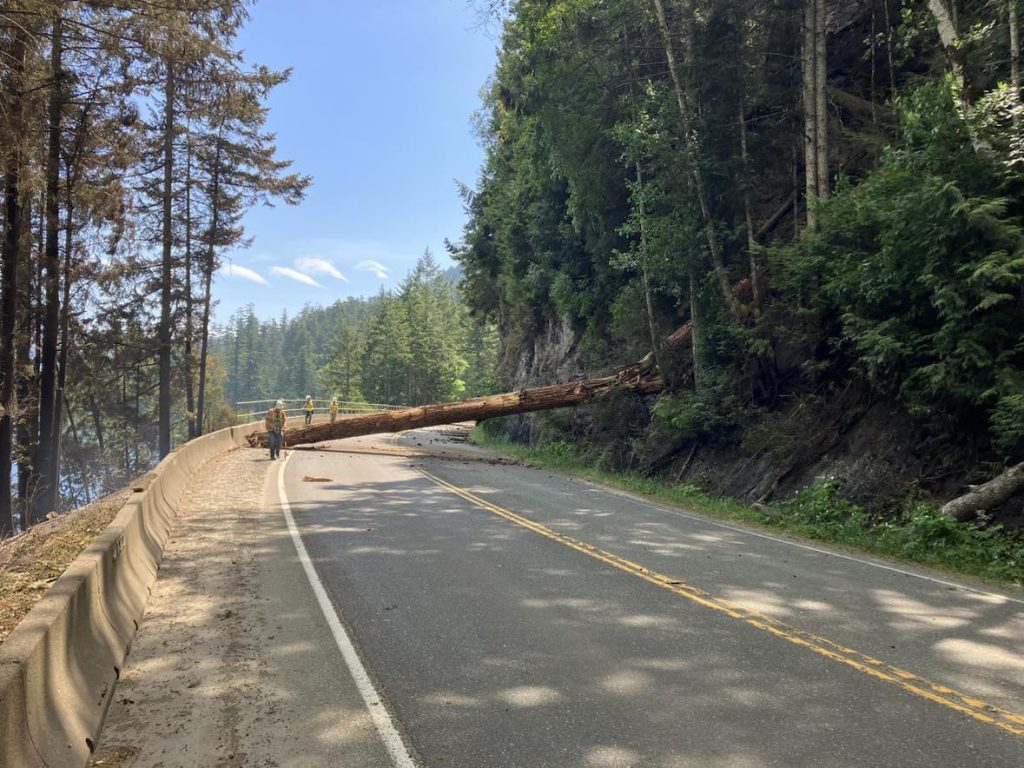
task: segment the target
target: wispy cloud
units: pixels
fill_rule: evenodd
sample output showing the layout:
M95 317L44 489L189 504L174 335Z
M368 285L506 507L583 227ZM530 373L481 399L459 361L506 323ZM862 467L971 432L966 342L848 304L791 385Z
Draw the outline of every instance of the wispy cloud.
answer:
M225 276L239 278L262 285L269 285L268 281L260 274L248 268L234 264L230 263L221 266L219 272Z
M323 258L310 256L296 259L294 263L297 269L307 274L317 274L321 273L342 281L346 283L350 282L334 265L331 261Z
M373 272L379 279L387 279L389 269L376 260L365 260L360 262L356 265L355 269L361 271Z
M300 283L313 287L323 288L323 286L310 276L292 268L275 266L270 269L275 274L283 276Z

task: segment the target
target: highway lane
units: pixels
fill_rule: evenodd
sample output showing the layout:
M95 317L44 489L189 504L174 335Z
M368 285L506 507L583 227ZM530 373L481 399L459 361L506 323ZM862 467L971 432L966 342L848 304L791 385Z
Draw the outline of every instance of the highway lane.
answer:
M491 462L482 451L449 444L443 430L329 444L329 450L295 451L289 456L284 482L293 515L321 580L407 743L420 762L429 766L671 766L1024 765L1024 606L1019 597L901 570L709 521L530 468Z

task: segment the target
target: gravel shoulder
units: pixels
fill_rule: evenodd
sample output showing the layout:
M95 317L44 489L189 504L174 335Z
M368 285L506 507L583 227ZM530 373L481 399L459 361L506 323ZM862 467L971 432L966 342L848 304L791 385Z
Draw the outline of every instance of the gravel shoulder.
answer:
M188 766L308 766L341 765L353 768L388 765L388 757L337 650L304 575L276 501L279 462L271 462L261 449L237 449L211 462L197 474L185 496L146 615L119 685L92 765L130 768Z

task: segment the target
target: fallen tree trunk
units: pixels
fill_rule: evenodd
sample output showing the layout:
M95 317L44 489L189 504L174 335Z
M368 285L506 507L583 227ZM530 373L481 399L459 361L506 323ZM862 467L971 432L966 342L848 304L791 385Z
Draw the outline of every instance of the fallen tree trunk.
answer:
M334 421L285 430L285 446L294 446L367 435L393 432L575 406L616 393L654 394L664 389L665 383L652 352L636 363L622 368L608 376L447 403L421 406L386 412L340 418ZM672 351L680 351L689 347L692 340L692 324L687 322L665 339L665 348ZM749 277L733 286L733 295L740 305L750 304L752 290ZM257 432L246 438L252 447L268 446L267 432Z
M948 502L940 508L940 513L961 522L974 518L979 512L988 510L1002 503L1024 488L1024 461L1008 469L993 479L979 486L974 487L970 492Z
M660 391L664 385L661 375L649 364L640 363L623 369L610 376L459 401L408 408L401 410L340 418L334 421L285 430L285 446L292 446L366 435L392 432L574 406L617 392L652 393ZM249 436L248 440L251 446L267 447L267 433L261 432Z

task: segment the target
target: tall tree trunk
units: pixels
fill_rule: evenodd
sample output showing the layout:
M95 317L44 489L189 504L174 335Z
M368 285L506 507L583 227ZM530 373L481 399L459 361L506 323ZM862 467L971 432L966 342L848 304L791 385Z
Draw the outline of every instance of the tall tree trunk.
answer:
M205 415L206 399L206 380L212 281L212 276L216 263L216 245L220 225L219 216L220 188L221 138L219 130L218 133L211 188L211 219L204 275L203 314L202 320L199 377L199 391L197 409L198 434L202 434ZM236 361L237 359L237 340L236 342Z
M639 197L638 210L640 229L640 243L642 274L644 290L646 311L651 344L651 350L657 370L664 376L665 372L661 365L659 343L655 320L649 273L647 231L642 168L638 160L635 165L638 193Z
M935 20L938 33L944 49L949 69L953 77L957 100L962 112L966 112L973 100L971 85L967 73L967 63L965 50L960 44L960 38L956 0L927 0L927 5Z
M1013 105L1012 118L1015 133L1019 133L1021 118L1021 81L1020 58L1019 23L1017 4L1017 0L1008 0L1007 5L1010 41L1011 85Z
M63 277L63 296L60 323L60 342L58 362L58 377L52 439L52 459L58 494L55 507L60 503L59 484L62 456L62 442L64 405L67 401L66 394L67 375L70 356L69 343L70 309L72 274L72 261L74 233L73 228L74 205L71 190L72 182L70 172L67 179L68 192L66 196L66 210L65 251ZM77 433L74 441L78 443Z
M817 151L818 155L816 166L818 177L817 191L819 198L828 198L830 191L828 112L827 93L827 55L826 0L816 0L817 6L815 17L815 93L816 105L815 110Z
M0 261L0 410L0 534L0 538L11 534L15 531L11 479L14 420L17 408L14 401L16 364L15 353L15 340L17 333L18 266L20 261L24 227L22 203L22 143L24 139L24 90L25 30L19 26L14 29L7 74L0 90L6 126L7 142L4 159L4 235Z
M871 11L871 29L869 49L870 67L870 87L869 92L870 96L872 124L877 126L877 23L877 11L876 4L877 0L873 0Z
M764 271L760 259L760 253L754 228L751 197L749 185L751 178L747 137L747 126L745 110L745 101L741 99L739 107L739 123L738 123L743 173L744 177L743 183L744 212L753 294L753 311L755 318L760 316L763 311L766 299L766 291Z
M211 294L213 269L212 264L204 267L204 279L203 312L201 324L201 332L197 414L197 437L204 433L204 420L206 416L206 380L208 356L209 329L211 309Z
M701 315L699 310L698 285L695 268L691 266L688 271L688 275L691 324L691 349L694 389L698 392L702 391L704 384L703 355L703 327Z
M46 167L45 217L46 227L44 254L45 277L42 286L45 300L40 358L39 428L35 466L38 479L38 488L33 500L33 522L45 521L47 513L56 509L56 497L58 485L57 469L54 465L54 445L53 441L56 403L57 353L60 319L60 279L61 267L59 249L60 219L60 174L62 115L64 107L62 60L62 19L58 16L52 25L51 54L51 84L48 114L48 145Z
M890 82L890 100L895 100L897 96L896 72L894 62L894 26L892 22L889 0L883 0L883 6L885 15L887 32L886 44L888 69Z
M75 145L70 157L66 162L65 195L66 224L65 229L65 250L63 272L63 291L60 320L60 341L58 361L58 376L52 440L53 449L52 458L58 493L62 459L62 437L64 408L67 403L66 386L70 356L69 341L70 336L69 332L71 308L71 297L74 233L74 207L75 169L81 157L88 127L88 110L83 108L75 134ZM78 444L77 433L74 440ZM59 494L56 501L59 506Z
M815 203L818 197L818 189L819 175L817 165L818 159L817 80L816 56L817 0L804 0L803 40L802 51L802 98L804 113L804 135L805 185L807 227L812 232L817 230L816 208Z
M185 215L185 330L183 364L183 373L186 397L186 409L188 416L188 438L193 439L200 433L197 429L197 421L202 422L196 417L193 366L193 345L194 323L193 318L194 304L192 286L192 199L191 195L192 179L191 173L192 165L191 127L189 123L186 127Z
M164 458L171 450L171 369L171 310L172 288L172 217L174 156L175 88L175 74L173 65L169 60L166 66L163 149L164 159L162 240L161 297L161 310L158 333L159 349L158 438L159 457Z
M15 401L18 405L15 436L18 485L18 508L26 528L33 523L35 495L38 485L35 462L38 446L39 351L41 347L41 324L37 308L42 306L39 291L42 281L43 254L45 237L45 204L39 204L38 242L34 243L30 226L25 228L18 268L20 289L17 297L18 332L15 338ZM32 199L28 196L25 200L23 215L26 222L31 222L33 217Z
M719 243L716 224L706 187L699 141L694 132L688 93L674 52L673 37L668 21L663 0L653 0L680 116L684 150L694 189L698 202L712 265L727 308L734 319L740 319L740 310L732 294ZM694 34L689 18L690 10L689 2L683 10L684 41L691 56L694 49Z

